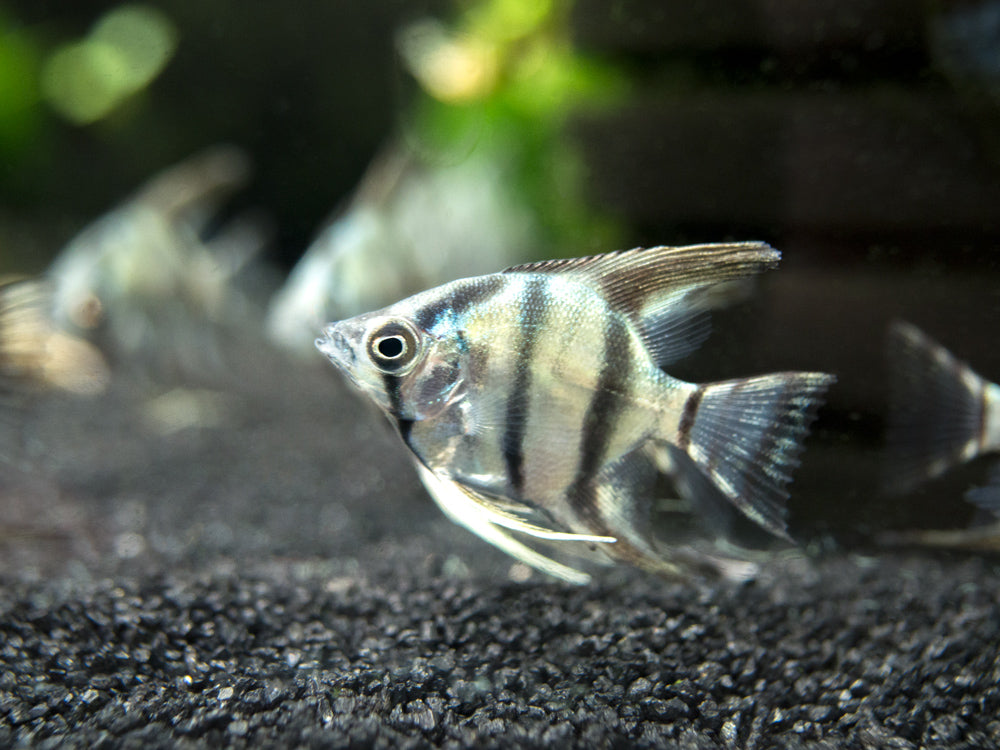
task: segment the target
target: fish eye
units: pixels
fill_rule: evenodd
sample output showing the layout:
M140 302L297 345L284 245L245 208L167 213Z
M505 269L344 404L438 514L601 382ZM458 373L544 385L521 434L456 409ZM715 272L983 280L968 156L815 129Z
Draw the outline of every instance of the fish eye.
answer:
M367 347L368 355L376 366L383 372L397 374L414 361L418 353L419 341L416 331L406 320L392 320L373 329L368 338Z

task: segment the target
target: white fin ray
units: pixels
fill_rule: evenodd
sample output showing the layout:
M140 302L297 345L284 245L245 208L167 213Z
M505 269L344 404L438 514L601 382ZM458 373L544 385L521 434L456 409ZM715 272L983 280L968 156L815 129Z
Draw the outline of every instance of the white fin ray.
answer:
M778 537L789 539L785 521L788 493L784 486L791 480L791 471L797 464L804 439L825 391L835 380L834 376L821 373L788 372L721 382L700 386L686 405L678 437L679 445L724 495L749 518ZM685 419L693 420L685 426Z
M513 538L494 519L512 520L501 514L491 515L475 497L474 493L459 484L434 473L420 463L416 462L419 476L425 487L446 516L513 557L541 572L574 584L581 585L589 583L591 579L589 574L558 562L532 549ZM580 537L573 541L593 541L594 537ZM516 530L523 531L531 524L523 524Z

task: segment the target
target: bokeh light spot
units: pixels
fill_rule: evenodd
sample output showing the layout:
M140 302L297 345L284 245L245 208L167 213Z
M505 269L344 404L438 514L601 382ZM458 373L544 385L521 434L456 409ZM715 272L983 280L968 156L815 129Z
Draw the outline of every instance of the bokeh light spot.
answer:
M155 9L139 5L127 5L114 9L101 18L84 40L64 45L52 54L42 70L42 93L56 111L76 124L87 124L105 117L126 99L147 86L165 67L176 49L177 37L175 27L163 13Z

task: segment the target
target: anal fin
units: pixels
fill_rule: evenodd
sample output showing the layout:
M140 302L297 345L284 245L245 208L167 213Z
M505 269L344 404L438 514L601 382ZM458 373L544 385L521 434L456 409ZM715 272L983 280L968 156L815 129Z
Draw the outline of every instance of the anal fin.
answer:
M745 580L755 575L758 566L751 562L727 557L714 549L710 551L696 547L702 535L692 533L691 528L664 539L661 528L655 524L653 506L662 489L662 475L659 459L661 455L659 441L647 441L603 468L589 484L576 487L571 503L580 521L590 529L616 534L618 543L598 549L610 556L669 579L688 580L694 575L731 580Z

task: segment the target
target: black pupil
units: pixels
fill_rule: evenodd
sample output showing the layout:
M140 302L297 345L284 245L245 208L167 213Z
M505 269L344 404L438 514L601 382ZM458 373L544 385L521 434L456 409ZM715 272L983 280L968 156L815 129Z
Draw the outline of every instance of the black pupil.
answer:
M381 356L390 359L396 358L402 354L404 350L404 344L402 336L393 336L384 338L377 342L376 348Z

